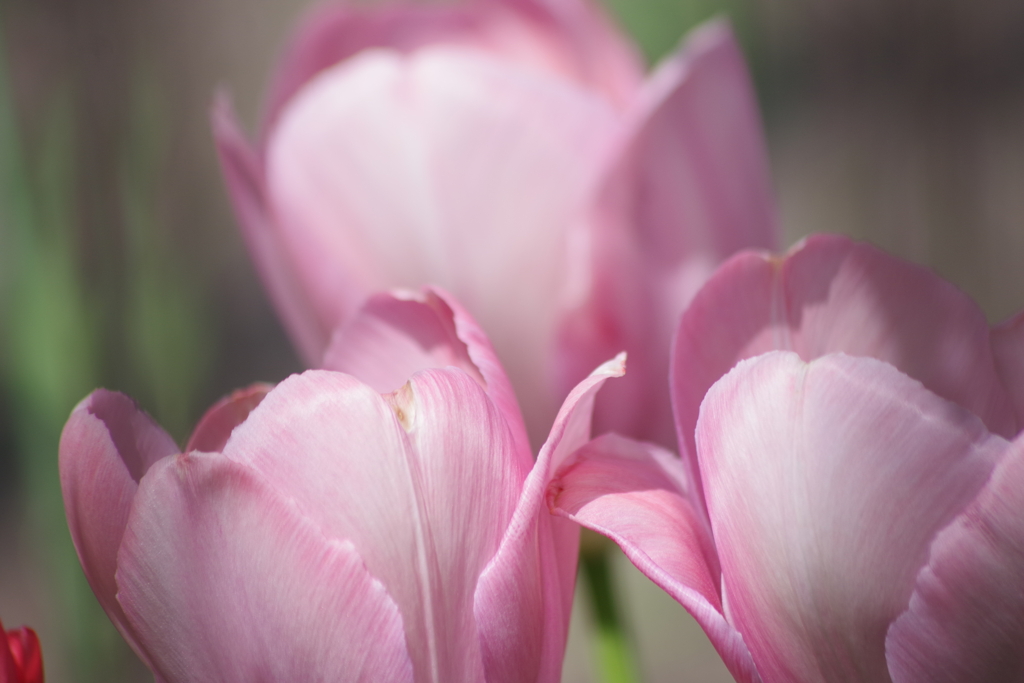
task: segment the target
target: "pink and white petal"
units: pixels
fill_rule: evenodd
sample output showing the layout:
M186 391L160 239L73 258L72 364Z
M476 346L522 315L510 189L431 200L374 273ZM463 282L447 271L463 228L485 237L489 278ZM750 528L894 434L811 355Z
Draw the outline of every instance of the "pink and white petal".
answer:
M480 659L472 612L472 596L478 575L497 549L525 475L503 414L490 402L479 383L459 369L432 370L417 373L403 389L384 397L350 376L330 371L311 371L281 382L233 433L223 454L256 469L330 536L352 540L373 576L380 578L402 613L414 669L421 678L435 671L440 680L471 680L479 673Z
M697 425L697 446L712 527L722 567L726 617L743 636L765 683L804 683L842 680L881 682L890 680L885 657L886 630L908 605L918 570L927 563L930 541L981 491L1007 442L988 433L978 418L925 389L921 384L878 360L834 354L806 363L790 352L774 352L741 363L709 391Z
M690 33L677 52L659 65L648 81L633 113L632 126L620 163L624 166L620 176L611 181L632 183L630 213L635 222L638 241L652 265L664 271L663 275L685 282L687 269L714 264L737 251L748 248L774 248L778 241L777 211L770 179L767 151L756 98L745 60L727 21L711 21ZM686 300L695 292L692 281L690 291L676 296Z
M76 406L62 432L59 448L59 465L61 486L69 529L85 575L95 595L113 623L141 657L146 658L116 599L117 587L115 580L117 555L139 483L153 465L161 459L178 452L178 447L164 431L128 397L122 394L100 389L93 392Z
M440 298L428 291L400 290L371 296L355 315L335 331L320 368L351 374L381 394L397 391L418 371L431 368L455 367L461 369L486 388L486 381L470 357L467 346L458 336L452 318L452 312Z
M918 575L916 588L907 610L890 627L885 646L894 683L979 683L1024 681L1024 593L1021 588L1024 570L1024 438L1019 437L1011 445L978 498L948 527L940 532L932 545L930 560Z
M609 170L594 210L595 282L591 297L601 300L621 300L603 315L615 322L599 327L623 332L619 342L638 363L624 385L610 388L599 400L600 425L668 445L672 440L672 422L665 379L669 372L670 342L682 313L700 287L722 260L743 248L774 248L778 241L776 213L760 119L752 84L739 48L726 22L709 23L691 33L678 52L658 67L638 99L624 133L621 151ZM627 298L614 293L636 287L628 278L644 283L640 291Z
M270 131L287 104L317 74L364 51L382 47L406 54L435 45L460 45L488 52L500 59L580 81L584 85L599 88L610 99L625 103L642 79L643 70L633 48L613 28L592 4L575 0L557 3L509 0L483 1L451 6L440 5L396 4L373 7L353 7L335 3L314 8L300 25L278 65L268 99L264 129Z
M574 583L567 580L567 557L572 554L573 572L568 578L574 577L575 556L578 551L579 527L541 511L525 528L521 528L514 545L506 544L481 576L476 590L474 609L484 667L485 680L489 683L556 683L560 680L569 622Z
M227 94L219 93L212 109L211 118L214 140L230 198L243 237L265 287L296 348L307 363L314 364L319 361L327 344L334 321L318 319L285 254L277 227L267 206L263 164L241 131Z
M623 352L598 367L572 390L565 400L553 424L548 438L541 450L530 478L538 482L537 490L524 488L524 496L536 496L538 501L544 498L547 486L554 474L573 453L591 440L591 423L594 401L608 379L623 377L626 373L626 353Z
M533 464L532 451L526 438L527 432L521 409L511 382L488 336L471 315L452 295L436 286L427 289L441 299L450 311L458 338L466 344L469 356L484 378L488 396L504 414L513 438L517 444L517 449L527 457L526 466L529 470Z
M932 391L980 416L990 430L1007 437L1016 434L1012 404L997 372L987 323L978 306L959 290L926 269L892 257L870 246L836 235L815 235L796 246L783 258L754 253L738 254L721 267L702 289L682 317L673 348L671 383L681 449L685 458L693 452L692 433L701 399L713 383L741 360L775 349L796 351L806 361L834 352L880 359L922 382Z
M546 368L559 311L558 296L564 277L566 227L580 216L617 123L612 107L595 95L547 74L499 61L487 53L459 47L432 46L404 56L389 50L368 51L321 73L290 102L268 143L268 191L288 249L321 320L337 323L351 315L369 292L434 282L457 297L488 332L517 388L533 438L539 442L556 408Z
M193 453L160 462L140 487L119 557L118 598L152 659L153 667L167 683L278 681L414 681L399 610L383 586L367 570L351 541L328 537L291 502L281 496L252 471L217 454Z
M873 357L891 364L946 399L955 402L981 418L990 431L1012 438L1017 432L1013 405L998 375L991 345L989 325L982 311L969 296L927 269L895 258L874 247L839 236L823 235L810 238L788 256L779 274L785 304L783 310L792 333L793 349L808 360L833 351Z
M513 516L497 553L480 577L475 596L476 613L488 681L512 682L534 680L555 681L559 679L575 578L578 547L578 532L559 519L553 519L543 504L550 478L564 460L590 439L590 425L595 395L608 378L622 376L625 371L625 355L621 355L597 368L568 395L533 468L525 482ZM538 668L526 666L526 662L537 662Z
M605 435L584 446L552 482L549 493L551 507L555 512L614 540L641 571L687 609L701 625L736 679L745 682L761 681L742 636L725 620L719 588L721 573L709 526L700 509L692 503L687 474L678 458L654 445L636 442L613 435Z
M412 452L418 458L420 508L425 521L428 545L425 551L433 563L432 586L435 614L428 630L446 635L450 674L439 680L483 680L482 662L474 612L474 596L479 576L496 553L516 505L531 464L522 431L515 439L502 411L490 401L475 382L462 372L431 370L415 376L408 386L395 394L392 404L407 430ZM530 666L523 653L517 653L524 668ZM457 657L467 660L456 664Z
M680 453L695 487L694 503L705 509L704 494L695 441L695 431L702 403L709 389L740 360L779 348L788 348L789 342L774 335L780 330L772 323L775 312L775 266L778 262L757 252L741 252L725 262L699 292L681 318L673 343L669 381Z
M235 427L244 422L248 415L272 389L273 385L262 383L255 383L243 389L236 390L213 405L203 416L193 431L183 452L199 451L208 452L221 452Z
M519 450L523 459L524 472L529 470L533 461L529 446L525 439L525 427L513 389L487 337L472 318L452 296L436 288L425 288L419 291L397 291L372 296L348 322L336 331L322 365L326 369L349 373L382 393L392 392L403 386L416 371L432 368L457 367L478 381L495 404L504 412L514 438L523 440Z
M1024 311L991 330L992 351L998 372L1004 386L1012 399L1017 420L1018 433L1024 429Z
M302 87L322 71L367 49L382 47L408 52L431 43L452 40L472 30L475 23L472 13L457 7L429 7L410 5L373 8L359 8L340 3L332 3L313 8L298 26L278 64L268 97L264 129L270 131L284 108Z
M491 4L512 7L526 17L531 18L553 35L555 45L565 51L566 75L598 91L621 108L629 106L642 84L644 73L643 63L635 47L607 16L598 3L587 0L492 0Z

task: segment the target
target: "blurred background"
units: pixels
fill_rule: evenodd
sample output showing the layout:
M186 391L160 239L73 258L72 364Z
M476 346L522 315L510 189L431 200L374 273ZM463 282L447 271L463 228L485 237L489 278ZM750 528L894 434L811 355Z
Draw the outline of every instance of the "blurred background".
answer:
M230 390L258 380L276 381L301 368L272 312L235 228L215 159L207 118L213 91L227 86L248 129L254 129L266 76L306 0L0 0L0 616L8 628L30 623L42 638L50 683L152 680L119 639L88 590L67 535L56 470L58 435L73 405L98 385L130 393L181 442L205 407ZM787 247L811 231L845 232L934 269L972 295L995 323L1024 307L1024 7L1019 0L952 2L907 0L608 0L609 6L652 63L671 49L690 26L719 12L731 16L750 60L764 116ZM724 668L690 617L618 556L612 564L646 681L729 681ZM569 683L592 680L592 628L585 601L579 601L564 678Z

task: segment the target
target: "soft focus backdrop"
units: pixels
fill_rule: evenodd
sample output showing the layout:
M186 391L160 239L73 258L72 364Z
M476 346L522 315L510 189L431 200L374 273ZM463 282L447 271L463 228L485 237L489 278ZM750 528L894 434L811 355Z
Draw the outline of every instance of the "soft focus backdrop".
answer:
M301 368L271 310L234 227L211 144L207 114L214 89L226 86L251 131L257 121L263 85L289 31L308 3L295 0L0 0L0 616L8 627L30 623L42 637L49 682L145 681L150 678L121 642L86 587L64 526L56 466L58 434L73 405L97 385L128 392L181 442L203 409L222 394L256 380L276 381ZM1024 306L1024 4L1016 0L937 3L919 0L607 0L652 63L672 48L689 26L720 12L731 16L749 57L762 105L787 246L812 231L845 232L933 268L975 297L994 323ZM684 611L617 556L614 567L646 681L729 681L706 640ZM564 678L569 683L592 681L587 606L579 601Z

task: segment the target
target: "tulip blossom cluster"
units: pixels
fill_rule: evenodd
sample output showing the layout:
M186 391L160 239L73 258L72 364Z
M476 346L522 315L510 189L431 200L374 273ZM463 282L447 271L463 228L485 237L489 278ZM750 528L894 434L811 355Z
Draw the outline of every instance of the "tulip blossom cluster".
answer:
M278 69L255 145L244 138L224 97L214 109L214 134L232 201L255 264L294 343L312 371L231 394L206 412L183 449L123 394L97 389L74 409L60 439L60 475L70 532L88 580L105 612L160 683L336 681L427 683L554 683L561 677L581 526L611 537L640 570L691 612L740 683L1014 683L1024 676L1024 316L992 329L971 299L930 272L843 237L816 236L775 257L775 213L755 100L739 49L723 21L700 27L646 79L632 48L589 0L467 0L455 4L323 6L299 29ZM42 681L37 641L23 630L0 649L0 683Z
M296 34L279 66L255 149L246 141L223 99L214 110L214 131L230 193L247 244L285 325L306 362L318 368L333 332L374 292L395 287L442 286L459 298L491 337L522 401L528 428L535 443L545 434L565 393L597 364L625 349L631 356L630 376L603 394L598 426L671 444L666 376L670 335L686 302L720 261L741 248L775 248L775 213L756 103L742 56L726 23L712 23L698 30L646 80L633 49L588 0L469 0L459 4L384 5L367 8L331 4L314 13Z
M931 273L844 238L823 236L809 239L783 259L756 253L740 254L717 271L683 316L675 342L671 380L682 460L654 446L608 435L583 448L553 481L549 502L559 513L616 540L638 568L685 606L704 628L736 679L745 683L1017 681L1024 670L1024 400L1024 315L991 331L979 309L966 296Z
M44 679L40 644L37 635L31 628L25 627L5 632L0 623L0 683L43 683Z

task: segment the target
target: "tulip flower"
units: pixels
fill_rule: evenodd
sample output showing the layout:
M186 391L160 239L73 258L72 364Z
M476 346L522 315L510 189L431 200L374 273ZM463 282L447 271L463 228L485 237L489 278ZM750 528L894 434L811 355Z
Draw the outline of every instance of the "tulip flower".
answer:
M739 49L727 25L719 21L700 28L645 80L634 50L589 0L467 0L457 4L336 5L317 9L298 30L278 67L256 145L245 140L224 97L213 110L214 133L230 195L246 242L281 318L306 363L319 368L333 330L350 319L370 293L390 288L439 284L460 298L490 336L516 387L534 443L544 436L563 395L600 362L625 348L632 357L630 375L602 395L597 418L603 427L669 442L673 435L665 381L670 335L687 300L722 259L744 247L774 247L775 213L755 96Z
M40 644L37 635L31 628L25 627L4 632L2 623L0 623L0 636L4 636L0 642L0 683L43 683L44 679Z
M594 394L607 377L622 374L622 359L604 364L570 394L535 464L514 395L490 344L471 318L448 296L429 289L421 294L375 296L336 336L329 354L336 370L311 370L273 387L254 386L227 398L207 412L182 453L161 428L123 395L98 389L75 408L61 438L60 471L69 527L87 577L105 611L162 683L337 681L558 681L574 582L578 527L549 514L542 502L553 468L587 439Z
M990 431L1012 439L1024 426L1024 313L991 331L982 311L970 297L925 268L902 261L871 246L836 235L817 235L800 242L783 258L755 252L740 253L724 264L700 291L680 321L673 349L671 387L680 450L696 481L700 480L696 467L695 430L698 413L706 391L739 361L772 350L793 350L807 361L832 352L871 357L891 364L937 394L979 416Z
M813 237L782 259L759 254L736 255L709 281L683 316L675 344L672 389L683 459L655 447L613 436L597 439L564 465L549 488L549 505L559 513L616 540L638 568L685 606L703 627L737 680L746 682L987 683L1018 681L1024 666L1024 456L1024 383L1024 315L992 331L969 298L931 273L840 237Z

